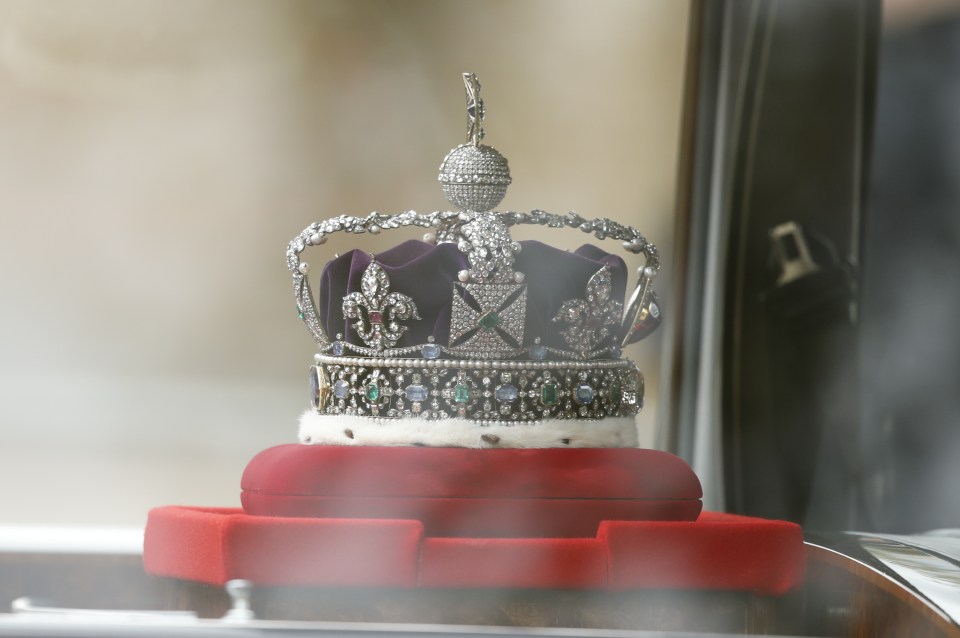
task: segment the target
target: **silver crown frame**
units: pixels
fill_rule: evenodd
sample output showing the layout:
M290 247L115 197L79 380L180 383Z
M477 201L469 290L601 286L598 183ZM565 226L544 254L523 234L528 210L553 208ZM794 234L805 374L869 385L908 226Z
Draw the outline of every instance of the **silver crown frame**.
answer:
M502 199L511 180L506 159L492 147L481 145L485 109L474 74L463 74L467 94L468 142L451 150L440 166L439 180L449 200L464 210L419 214L411 210L396 214L371 213L361 218L343 215L311 224L289 243L287 253L299 315L320 348L311 371L311 403L319 413L383 417L468 418L481 422L524 421L563 418L594 418L635 415L642 405L643 377L630 361L619 358L622 347L647 335L659 322L659 306L651 285L660 268L658 251L637 229L606 219L586 219L573 212L561 216L534 209L528 213L491 211ZM406 331L406 323L420 318L414 301L405 291L391 291L389 278L374 258L361 278L361 290L345 295L342 310L364 345L345 342L339 334L332 340L321 324L309 285L309 264L300 258L306 247L323 245L331 233L370 234L406 227L430 229L425 241L455 243L471 264L453 283L449 341L397 346ZM526 280L513 266L521 245L511 239L510 228L521 225L537 225L552 228L577 228L601 240L619 240L628 253L643 254L646 262L638 271L638 282L626 306L611 298L612 280L608 267L601 268L589 279L582 297L565 301L554 318L569 349L548 348L537 339L525 347Z

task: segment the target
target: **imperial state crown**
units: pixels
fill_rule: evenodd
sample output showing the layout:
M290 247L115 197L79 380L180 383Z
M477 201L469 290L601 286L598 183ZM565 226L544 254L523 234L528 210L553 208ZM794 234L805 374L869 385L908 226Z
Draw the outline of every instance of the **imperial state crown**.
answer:
M489 447L628 447L637 445L634 417L643 405L644 377L632 362L620 356L623 347L653 332L661 318L652 283L659 269L658 251L637 229L606 219L586 219L575 213L561 216L537 210L527 213L494 211L512 180L507 161L496 149L481 143L485 110L475 75L463 74L467 93L468 141L451 150L440 165L439 182L456 211L340 216L311 224L289 243L287 253L299 314L319 347L310 373L312 409L301 417L300 440L304 443ZM309 264L301 258L308 247L323 245L331 233L372 234L407 227L427 229L423 241L408 241L374 256L357 249L336 257L322 269L316 289L311 286ZM599 239L619 240L626 251L645 255L634 291L624 307L628 270L622 259L589 244L569 253L537 241L514 242L510 229L520 225L578 229Z

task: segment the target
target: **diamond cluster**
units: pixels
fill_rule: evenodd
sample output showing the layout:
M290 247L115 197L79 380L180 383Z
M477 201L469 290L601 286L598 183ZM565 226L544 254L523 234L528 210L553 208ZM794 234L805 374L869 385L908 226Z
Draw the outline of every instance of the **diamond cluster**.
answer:
M359 336L367 346L378 352L394 346L407 329L399 320L420 319L415 303L409 296L396 292L390 292L390 282L386 273L376 261L371 261L361 278L361 291L348 294L343 300L342 309L345 318L356 320L353 325Z
M560 331L568 346L583 354L594 349L617 331L621 323L622 303L612 298L612 276L609 268L604 266L589 279L586 289L586 298L565 301L552 321L565 323L567 327Z
M484 213L469 217L470 221L462 226L462 236L458 242L458 249L466 255L471 265L469 272L470 279L479 283L487 280L500 281L515 280L513 269L516 253L520 252L520 244L513 241L508 228L493 215L488 213Z

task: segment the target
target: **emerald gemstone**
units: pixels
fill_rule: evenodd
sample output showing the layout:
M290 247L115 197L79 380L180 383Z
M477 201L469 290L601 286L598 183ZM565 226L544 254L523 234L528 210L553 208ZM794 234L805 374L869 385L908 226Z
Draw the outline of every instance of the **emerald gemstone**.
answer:
M380 391L379 386L375 383L370 383L365 386L365 396L368 400L372 402L377 401L380 396Z
M545 405L553 405L557 404L559 398L558 387L556 383L548 382L541 386L541 402Z
M610 400L613 405L619 405L622 400L622 384L618 381L613 381L610 387Z
M491 331L499 325L502 321L501 317L496 312L491 310L483 314L478 320L478 325L487 332Z
M470 398L470 389L468 385L461 383L456 385L454 392L454 399L456 403L465 403L469 402Z

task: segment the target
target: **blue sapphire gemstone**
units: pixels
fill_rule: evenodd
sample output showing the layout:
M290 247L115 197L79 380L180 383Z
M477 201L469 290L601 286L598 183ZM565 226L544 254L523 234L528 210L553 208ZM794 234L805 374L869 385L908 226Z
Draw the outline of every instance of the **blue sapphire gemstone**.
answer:
M349 395L350 386L348 382L344 380L337 380L333 385L333 393L336 398L343 399L347 398Z
M505 384L497 387L495 391L495 397L498 402L511 402L517 399L518 395L518 391L516 387L510 384Z
M408 385L405 389L405 394L407 399L414 402L421 402L427 400L428 396L428 391L426 387L422 385Z
M595 398L595 391L593 387L587 384L581 384L576 387L574 394L575 401L579 404L583 405L587 405L593 402Z
M440 353L440 347L435 344L429 343L421 346L421 353L424 358L429 359L435 359L439 357Z
M311 366L310 369L309 379L310 383L310 401L314 409L318 409L319 405L320 391L320 386L318 370L317 366Z
M535 344L531 346L530 353L532 359L537 360L542 360L546 358L547 354L547 349L545 345L539 344Z
M341 356L343 354L344 346L343 342L339 341L334 341L332 345L332 351L333 355L337 356Z

